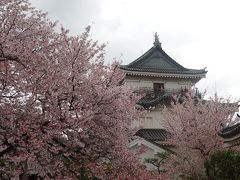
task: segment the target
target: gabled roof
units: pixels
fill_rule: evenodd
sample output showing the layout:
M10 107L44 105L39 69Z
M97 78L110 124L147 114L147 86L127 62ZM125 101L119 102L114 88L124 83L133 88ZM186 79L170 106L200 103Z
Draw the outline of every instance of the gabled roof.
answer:
M149 141L144 139L136 139L134 140L129 143L129 147L131 148L137 145L137 146L142 145L143 145L153 150L154 150L154 154L161 153L165 151L163 150L168 150L167 147L172 147L167 144L159 144L152 142Z
M128 72L126 73L141 72L147 73L164 74L173 74L171 75L177 74L181 76L182 75L189 75L189 78L191 75L195 76L204 77L207 72L205 69L188 69L179 64L164 52L161 46L161 44L156 36L155 35L155 39L154 46L150 49L144 54L134 61L127 65L123 65L119 67L124 70Z

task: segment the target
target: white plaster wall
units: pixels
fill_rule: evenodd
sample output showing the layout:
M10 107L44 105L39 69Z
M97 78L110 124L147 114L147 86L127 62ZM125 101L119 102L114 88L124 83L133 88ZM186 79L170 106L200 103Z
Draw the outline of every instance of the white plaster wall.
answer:
M152 89L153 87L153 83L152 81L138 80L125 80L125 85L138 89L141 88L147 88Z
M141 88L145 88L152 89L153 87L153 82L152 81L140 80L139 87Z
M156 109L151 111L147 114L145 115L148 116L149 116L153 118L153 126L151 127L150 126L146 128L160 128L162 129L163 127L163 123L162 118L163 120L162 110L160 109Z
M139 88L153 88L153 83L164 83L166 89L175 89L173 90L184 88L191 88L193 85L190 80L186 79L171 78L167 78L145 77L141 77L127 76L125 79L125 84L138 89Z
M179 85L178 82L174 81L176 82L173 81L171 82L166 82L165 84L165 88L168 89L179 89Z
M184 89L185 88L189 89L194 85L190 82L192 81L180 81L179 83L178 81L179 87Z
M140 81L138 80L125 80L125 85L128 86L129 86L135 89L135 88L138 89L140 85Z
M156 128L163 129L162 113L160 108L152 110L151 111L146 113L145 116L140 117L139 119L134 121L132 125L133 127L150 128Z

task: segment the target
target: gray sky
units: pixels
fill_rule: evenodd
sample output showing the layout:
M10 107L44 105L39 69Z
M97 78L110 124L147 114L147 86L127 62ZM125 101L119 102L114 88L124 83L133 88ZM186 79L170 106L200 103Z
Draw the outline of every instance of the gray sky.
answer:
M69 29L72 34L81 34L87 25L92 25L92 37L97 40L103 43L108 43L106 50L106 61L111 62L113 58L120 58L125 65L137 58L153 46L153 32L158 32L162 46L165 52L178 62L187 68L201 69L207 67L208 72L206 78L201 80L197 85L201 90L205 89L211 94L216 90L219 94L236 98L240 98L240 71L239 73L240 57L240 1L236 0L136 0L30 0L35 7L49 13L49 17L54 20L58 20L64 27Z

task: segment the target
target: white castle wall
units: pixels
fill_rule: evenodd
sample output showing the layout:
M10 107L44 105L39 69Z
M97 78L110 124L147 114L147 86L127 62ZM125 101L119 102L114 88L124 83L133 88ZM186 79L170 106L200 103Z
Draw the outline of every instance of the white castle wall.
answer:
M130 86L137 89L142 88L147 88L152 89L154 83L164 83L165 87L165 89L174 89L189 88L194 85L193 84L192 82L186 79L168 78L157 78L139 77L126 77L125 80L125 84L128 86Z
M151 128L159 129L163 129L162 118L162 113L161 109L157 108L158 109L154 109L146 113L145 116L141 117L140 118L140 119L134 121L133 123L133 127Z
M153 89L153 84L156 83L164 83L164 88L168 90L179 90L182 88L191 88L193 85L190 80L184 79L170 78L142 77L127 76L125 79L125 85L130 86L138 90L142 88L147 89ZM134 121L133 126L133 127L152 128L163 128L162 121L162 112L161 114L162 109L160 108L155 108L157 109L153 109L144 116L139 119Z

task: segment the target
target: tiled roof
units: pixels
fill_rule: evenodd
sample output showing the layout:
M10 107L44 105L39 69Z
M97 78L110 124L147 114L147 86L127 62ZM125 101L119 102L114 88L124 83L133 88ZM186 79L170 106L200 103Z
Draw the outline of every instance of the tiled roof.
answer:
M169 136L170 135L166 130L162 129L141 129L137 131L136 134L136 135L149 141L165 141Z
M231 138L237 135L240 135L240 123L236 124L235 125L224 128L223 128L219 134L220 136L227 139L227 138Z
M165 53L161 47L161 44L157 43L150 49L147 52L137 59L129 64L120 66L120 68L127 71L135 72L156 73L173 74L186 75L201 75L202 78L208 72L204 69L199 69L201 70L193 69L188 69L182 66Z

